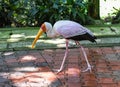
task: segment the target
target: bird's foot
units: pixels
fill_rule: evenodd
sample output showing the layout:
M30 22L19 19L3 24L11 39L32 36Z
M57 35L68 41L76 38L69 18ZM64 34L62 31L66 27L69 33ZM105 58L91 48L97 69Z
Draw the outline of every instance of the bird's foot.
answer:
M55 71L57 75L59 73L64 69L53 69L54 73Z
M93 66L88 66L87 69L86 69L81 72L85 72L90 71L91 74Z

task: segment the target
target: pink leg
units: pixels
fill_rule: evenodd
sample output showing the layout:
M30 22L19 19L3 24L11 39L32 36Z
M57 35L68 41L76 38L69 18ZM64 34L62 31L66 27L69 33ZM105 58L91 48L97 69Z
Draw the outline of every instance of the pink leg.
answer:
M86 69L81 72L85 72L90 70L91 73L93 71L91 69L92 67L89 62L85 51L83 47L81 45L80 48L81 48L86 61L87 65L87 69Z
M68 54L68 40L66 38L66 49L64 57L62 63L60 67L60 69L56 70L53 71L57 71L57 73L61 72L63 70L64 64Z
M75 41L76 45L79 45L81 49L85 59L87 64L87 69L86 69L81 72L85 72L89 70L90 70L91 73L93 71L91 69L92 67L89 62L85 51L83 47L82 47L78 41Z

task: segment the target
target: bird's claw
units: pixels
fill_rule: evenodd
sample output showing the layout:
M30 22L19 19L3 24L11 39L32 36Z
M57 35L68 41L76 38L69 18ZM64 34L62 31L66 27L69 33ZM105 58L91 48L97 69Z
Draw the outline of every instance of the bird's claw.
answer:
M60 73L62 70L63 69L53 69L54 72L56 72L56 74Z
M87 69L86 69L81 72L85 72L90 71L91 74L93 66L88 66Z

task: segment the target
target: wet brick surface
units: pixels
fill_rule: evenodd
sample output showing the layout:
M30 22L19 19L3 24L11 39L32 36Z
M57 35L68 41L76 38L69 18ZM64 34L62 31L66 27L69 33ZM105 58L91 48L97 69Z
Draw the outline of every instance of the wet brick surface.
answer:
M97 47L85 48L87 55L91 65L93 66L92 73L86 72L85 73L81 72L82 70L86 68L86 64L84 58L82 54L79 50L78 48L70 49L69 48L69 53L67 59L65 63L65 66L62 72L61 72L57 74L51 69L57 69L59 68L62 61L62 59L64 55L65 49L50 49L40 50L20 51L8 51L0 52L0 87L120 87L120 47L118 46L116 47Z

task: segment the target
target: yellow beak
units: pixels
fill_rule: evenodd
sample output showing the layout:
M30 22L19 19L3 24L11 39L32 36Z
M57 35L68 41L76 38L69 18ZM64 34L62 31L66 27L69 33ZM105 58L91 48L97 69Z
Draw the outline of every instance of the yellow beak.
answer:
M37 35L32 44L32 48L33 50L34 46L41 35L42 35L43 31L41 28L40 29L37 34Z

